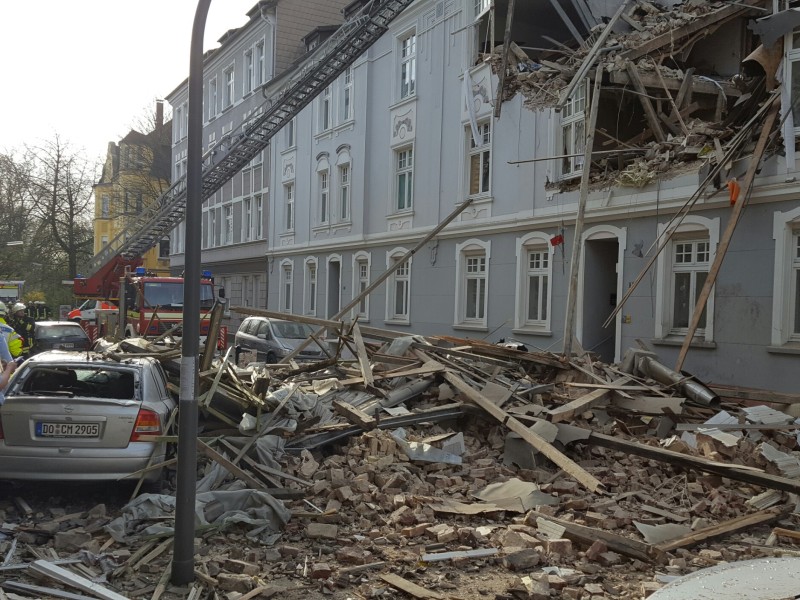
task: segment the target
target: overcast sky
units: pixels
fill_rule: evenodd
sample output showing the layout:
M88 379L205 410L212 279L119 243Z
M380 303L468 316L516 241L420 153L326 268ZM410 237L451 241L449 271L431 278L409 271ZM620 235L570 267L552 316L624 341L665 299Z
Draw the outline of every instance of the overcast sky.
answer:
M0 0L0 75L3 81L0 96L0 151L6 151L53 137L56 132L76 149L84 148L90 158L104 156L108 141L118 141L154 104L156 98L163 98L188 76L190 38L197 0ZM247 11L256 4L256 0L212 0L204 37L205 49L214 48L225 31L245 24Z

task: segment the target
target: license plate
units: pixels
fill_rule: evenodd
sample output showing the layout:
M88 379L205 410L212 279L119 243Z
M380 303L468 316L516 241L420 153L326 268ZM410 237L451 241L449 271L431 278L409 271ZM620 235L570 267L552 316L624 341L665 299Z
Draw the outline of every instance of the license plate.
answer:
M36 435L42 437L69 438L95 438L99 437L100 429L99 423L59 423L37 422L36 427Z
M74 347L74 343L61 343L54 346L57 348L72 348Z

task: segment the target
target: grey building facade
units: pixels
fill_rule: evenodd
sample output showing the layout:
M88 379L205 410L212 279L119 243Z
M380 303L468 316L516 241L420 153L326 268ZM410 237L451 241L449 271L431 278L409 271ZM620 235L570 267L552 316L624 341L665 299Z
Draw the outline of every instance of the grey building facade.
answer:
M507 3L476 0L420 0L407 9L374 46L274 139L267 163L272 183L268 204L266 255L268 308L321 317L331 317L411 248L468 197L472 202L452 224L411 258L351 313L370 325L423 334L442 334L491 341L516 339L532 349L562 351L583 152L584 127L590 109L591 85L577 85L559 111L552 106L581 63L583 53L566 70L520 59L514 85L496 117L499 68L490 49L501 42ZM640 95L630 92L634 75L608 61L602 75L594 163L581 239L574 334L582 346L609 362L619 361L628 347L646 346L666 364L675 362L732 211L725 180L744 177L749 161L747 152L727 162L723 183L704 188L711 152L720 160L730 137L717 144L702 124L715 120L741 132L748 115L736 116L751 94L733 85L751 51L760 44L745 28L758 14L744 7L709 5L685 21L717 23L704 35L681 48L684 61L674 75L643 74L645 85L671 90L673 99L686 78L693 82L694 101L677 110L687 115L670 121L666 95L657 104L671 130L654 146ZM729 247L683 368L707 382L793 392L800 383L800 206L793 143L771 148L759 168L750 202ZM531 3L516 12L511 38L532 49L576 37L596 38L601 26L589 37L589 28L613 17L619 3L561 3L563 18L547 3ZM795 140L790 90L782 89L784 139ZM778 77L790 82L794 55L788 38ZM644 69L645 54L620 44L620 56ZM607 140L627 140L612 160L603 158ZM653 31L642 48L657 48L664 31ZM641 280L605 328L604 324L636 280ZM650 26L649 16L630 13L642 29ZM620 36L638 29L619 21ZM555 73L550 79L533 74L538 69ZM698 76L685 70L695 60ZM563 77L558 87L548 87L557 76ZM664 169L653 166L664 156Z

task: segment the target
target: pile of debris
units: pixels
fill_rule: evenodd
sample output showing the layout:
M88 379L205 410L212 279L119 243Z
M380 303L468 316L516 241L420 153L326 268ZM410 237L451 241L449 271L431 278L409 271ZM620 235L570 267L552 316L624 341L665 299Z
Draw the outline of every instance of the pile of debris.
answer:
M35 596L120 598L223 598L234 600L272 596L354 598L642 598L679 576L722 562L764 557L800 556L792 547L799 540L797 495L800 490L800 419L767 405L719 398L718 390L666 368L650 352L630 351L619 366L603 364L587 353L568 361L559 356L455 338L408 336L379 329L281 314L285 318L326 326L337 347L328 361L304 363L232 365L230 352L201 374L203 424L197 444L203 459L198 469L196 582L187 588L169 585L175 498L168 494L141 494L113 515L102 506L72 514L33 511L21 500L0 504L0 587L7 597ZM109 355L137 352L159 353L168 372L174 373L175 351L127 340L106 349ZM235 309L247 314L278 315L254 309ZM800 398L778 397L788 404Z
M782 47L780 39L771 47L740 48L740 29L732 23L764 15L748 2L730 3L689 0L678 5L664 6L641 0L623 4L609 22L596 26L584 43L574 48L561 44L550 49L528 49L529 54L514 43L497 47L484 58L498 75L505 64L503 101L521 92L525 106L534 111L550 107L589 112L590 96L587 85L602 77L594 149L592 181L635 187L645 186L659 176L698 168L707 161L729 165L731 157L726 155L740 131L758 130L752 118L773 90ZM733 46L731 54L745 56L739 73L721 77L708 54L694 49L711 39ZM568 190L575 181L551 184ZM725 38L726 25L732 33Z

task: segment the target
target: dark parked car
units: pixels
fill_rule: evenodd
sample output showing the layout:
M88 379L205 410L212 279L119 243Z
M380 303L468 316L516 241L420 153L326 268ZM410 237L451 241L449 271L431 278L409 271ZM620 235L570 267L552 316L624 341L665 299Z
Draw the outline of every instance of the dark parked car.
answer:
M92 343L90 338L81 326L75 322L65 321L38 321L35 326L34 336L30 351L31 355L48 350L60 349L65 350L90 350Z
M309 337L314 330L307 324L265 317L247 317L240 326L235 336L237 363L240 354L244 351L255 351L257 362L276 363L287 355ZM321 360L327 357L316 343L312 343L297 355L296 360L303 361Z
M51 351L31 356L14 374L5 394L5 402L0 408L0 479L48 481L116 480L146 467L151 458L154 465L165 461L165 443L150 441L145 436L164 435L170 414L177 405L167 389L167 378L159 362L151 357L134 357L114 361L94 352L86 353ZM158 481L161 473L156 469L147 474L146 481Z

